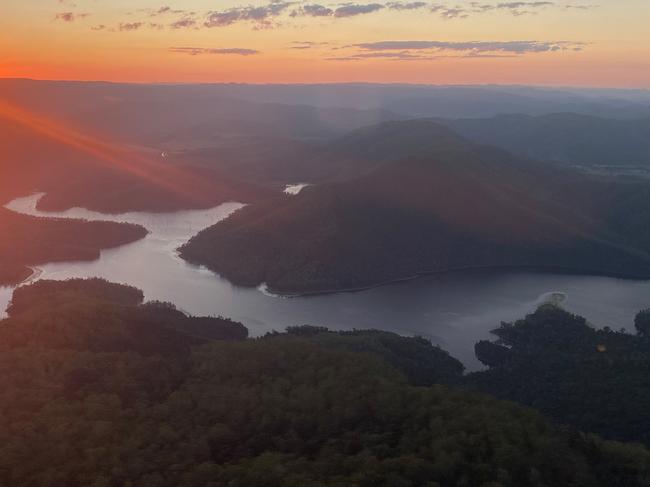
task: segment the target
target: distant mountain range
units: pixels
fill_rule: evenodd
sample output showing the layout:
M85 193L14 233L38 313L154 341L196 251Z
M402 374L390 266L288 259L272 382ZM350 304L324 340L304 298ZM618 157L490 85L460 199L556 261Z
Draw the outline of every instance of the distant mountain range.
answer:
M228 219L200 233L181 249L183 258L208 266L237 284L253 286L266 282L273 291L291 294L357 288L431 272L468 267L499 266L531 266L630 276L650 276L650 240L645 229L650 220L647 208L650 201L650 186L643 182L621 183L611 179L594 177L519 158L497 148L473 143L439 124L429 121L388 122L355 132L336 141L314 158L317 167L337 175L346 175L345 180L308 187L297 196L285 197L245 208Z
M0 183L0 200L38 188L49 193L40 203L42 208L57 209L78 205L109 211L136 209L161 211L213 205L231 198L249 202L267 194L258 186L277 187L303 179L316 180L346 179L345 150L338 150L346 133L387 121L403 121L417 117L446 117L441 122L471 140L500 147L519 155L548 161L583 165L606 164L646 164L649 160L650 95L642 91L557 90L509 86L446 86L347 84L319 85L154 85L16 80L0 80L0 101L7 101L34 117L43 117L55 124L113 144L122 160L146 157L172 165L194 173L210 187L199 203L154 188L115 167L101 167L96 156L24 126L18 127L0 109L0 139L7 148L0 161L7 178ZM99 180L102 186L101 195L95 190Z
M503 115L482 119L472 119L438 120L458 133L476 142L498 146L519 155L540 160L589 166L598 165L650 165L650 117L641 119L630 120L610 119L572 113L557 113L537 117L525 115Z

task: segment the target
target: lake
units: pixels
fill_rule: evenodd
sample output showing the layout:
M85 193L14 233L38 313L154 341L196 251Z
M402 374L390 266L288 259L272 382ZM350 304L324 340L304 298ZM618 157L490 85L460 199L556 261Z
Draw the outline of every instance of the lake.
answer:
M243 322L254 337L272 330L282 330L289 325L312 324L338 329L376 328L408 335L420 335L430 339L464 362L470 370L480 367L473 354L474 342L489 337L489 331L503 321L511 321L521 317L549 299L560 299L565 309L585 316L594 326L631 329L635 312L650 305L650 282L601 277L517 271L470 271L438 274L357 292L304 297L284 298L271 296L259 289L237 287L207 269L189 264L178 257L176 249L197 232L227 217L243 205L236 203L227 203L208 210L195 210L161 214L138 212L108 215L77 208L57 213L46 213L35 209L40 194L14 200L6 206L13 211L40 216L95 219L129 222L143 225L151 232L142 240L113 249L102 251L99 259L91 262L67 262L42 265L36 279L64 279L76 277L102 277L111 281L130 284L143 290L146 298L172 302L185 311L195 315L222 315ZM0 310L5 310L13 289L0 287Z

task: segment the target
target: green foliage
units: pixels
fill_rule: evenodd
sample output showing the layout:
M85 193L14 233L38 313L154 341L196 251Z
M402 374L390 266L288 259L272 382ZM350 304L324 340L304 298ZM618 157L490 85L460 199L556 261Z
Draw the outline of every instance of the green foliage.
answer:
M14 290L11 302L7 310L7 312L11 317L35 307L45 307L49 305L55 306L57 302L64 302L75 298L99 300L129 306L135 306L143 302L144 296L141 290L131 286L112 283L100 278L90 279L70 279L63 281L40 280L25 286L20 287Z
M4 320L1 330L0 350L13 350L19 348L31 348L49 350L61 349L100 353L123 352L134 352L144 355L187 353L191 347L215 339L242 340L249 333L242 324L221 318L198 318L185 315L172 307L152 304L139 305L143 295L139 289L129 286L110 283L102 279L72 279L65 281L40 281L17 290L17 300L8 319Z
M371 353L378 356L404 374L412 385L425 386L435 384L454 384L460 381L464 368L462 363L437 346L433 346L430 341L420 337L403 337L394 333L376 330L331 331L324 327L304 326L287 327L287 334L292 335L306 337L312 342L328 347L356 352ZM278 335L269 335L273 337Z
M650 309L644 309L635 315L634 325L638 335L644 337L650 337Z
M650 485L650 452L641 447L608 442L572 431L559 431L532 410L472 393L451 390L447 386L414 387L399 369L411 351L426 367L433 359L443 364L442 356L423 340L411 341L373 330L342 333L278 334L259 340L208 341L185 335L169 324L183 316L169 306L158 304L130 306L99 298L67 295L63 302L44 301L2 322L0 337L0 486L192 487L219 486L367 486L592 487Z
M286 328L286 333L290 335L303 336L315 336L322 333L327 333L330 331L327 327L308 325L299 325L295 326L290 326Z
M479 361L485 365L491 367L502 365L508 360L510 354L508 348L498 344L484 340L475 343L475 354Z
M590 327L582 317L576 316L551 305L545 305L527 317L512 324L504 323L493 332L498 338L496 346L507 345L507 359L483 362L492 369L471 374L464 381L471 388L530 406L562 423L612 439L650 443L650 343L645 339L622 332L614 332L609 329L597 330Z

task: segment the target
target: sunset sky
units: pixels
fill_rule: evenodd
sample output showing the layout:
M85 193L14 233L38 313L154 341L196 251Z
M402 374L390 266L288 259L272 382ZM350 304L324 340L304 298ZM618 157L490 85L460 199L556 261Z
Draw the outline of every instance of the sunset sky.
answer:
M0 77L158 82L338 82L353 81L429 83L499 83L650 88L650 0L570 0L511 2L486 0L478 1L395 1L373 0L344 3L323 1L153 0L3 0L0 27Z

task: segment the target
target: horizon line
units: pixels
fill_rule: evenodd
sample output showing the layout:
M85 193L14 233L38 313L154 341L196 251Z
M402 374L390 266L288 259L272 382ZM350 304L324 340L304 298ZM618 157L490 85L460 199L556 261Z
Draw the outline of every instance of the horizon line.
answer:
M196 81L192 82L184 81L118 81L102 79L62 79L19 77L6 77L0 76L0 81L26 81L33 82L106 84L127 85L138 85L142 86L153 85L193 86L206 85L229 85L252 86L347 86L355 85L362 86L366 85L373 86L402 86L425 87L491 87L514 88L519 87L558 90L562 89L581 90L605 90L646 92L650 94L650 87L631 87L584 85L544 84L498 83L439 83L395 82L363 81L310 82L255 82L221 81Z

